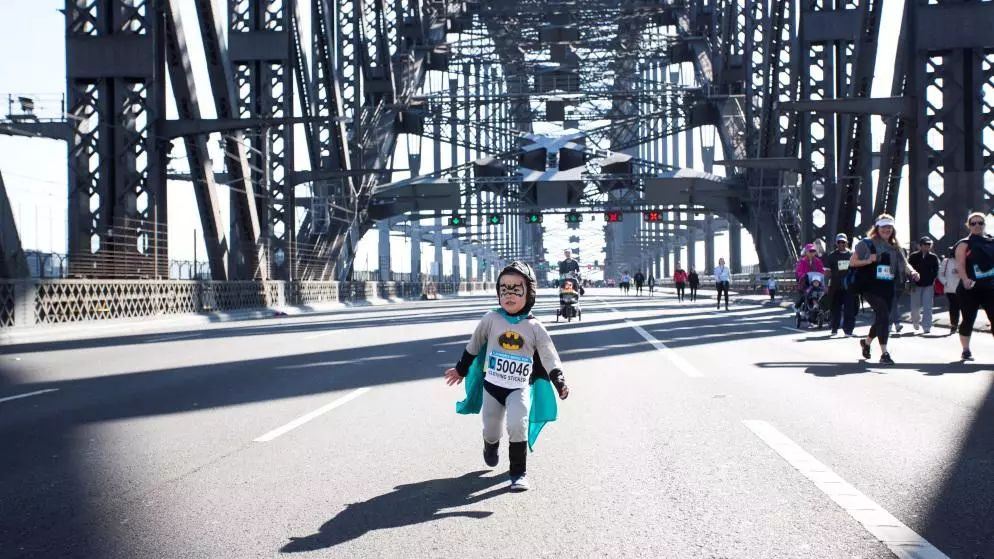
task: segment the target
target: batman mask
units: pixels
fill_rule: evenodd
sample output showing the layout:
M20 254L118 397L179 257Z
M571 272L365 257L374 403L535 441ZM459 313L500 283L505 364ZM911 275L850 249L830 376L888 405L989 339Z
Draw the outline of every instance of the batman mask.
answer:
M535 304L537 289L537 281L533 270L527 263L520 261L513 261L502 269L497 279L497 291L498 298L500 297L499 288L501 277L508 273L517 274L525 279L526 293L526 301L524 307L517 315L527 315Z

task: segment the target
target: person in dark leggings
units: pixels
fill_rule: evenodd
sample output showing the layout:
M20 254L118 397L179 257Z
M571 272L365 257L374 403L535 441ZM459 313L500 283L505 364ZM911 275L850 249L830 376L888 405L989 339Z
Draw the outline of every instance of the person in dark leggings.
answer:
M676 270L673 275L674 284L676 289L678 300L680 302L684 301L685 297L685 288L687 280L687 273L678 265Z
M697 295L697 291L700 284L698 273L691 267L687 280L690 291L690 298L691 302L696 301Z
M956 267L960 282L957 292L961 303L962 318L958 329L962 348L961 359L966 360L973 359L969 346L975 320L981 307L994 327L994 238L985 233L986 216L979 212L974 212L968 217L967 224L971 234L955 244Z
M714 270L714 276L717 293L716 297L717 301L717 309L720 310L721 306L721 297L723 292L725 297L725 310L728 311L729 299L729 291L731 275L729 269L725 266L725 262L724 258L719 258L718 266Z
M859 279L859 287L864 299L874 311L874 320L866 339L861 339L860 344L863 358L867 359L871 358L871 345L873 340L877 339L881 352L880 362L886 364L894 363L887 349L891 306L894 299L896 279L900 277L899 271L903 270L913 279L917 281L918 273L910 265L897 243L893 217L888 214L881 214L877 219L874 226L867 234L868 238L856 245L850 261L850 267L858 269Z
M957 291L960 281L957 270L957 266L955 256L955 246L949 248L947 256L943 261L940 268L939 277L939 281L943 286L944 293L947 300L951 334L957 333L960 320L960 299Z

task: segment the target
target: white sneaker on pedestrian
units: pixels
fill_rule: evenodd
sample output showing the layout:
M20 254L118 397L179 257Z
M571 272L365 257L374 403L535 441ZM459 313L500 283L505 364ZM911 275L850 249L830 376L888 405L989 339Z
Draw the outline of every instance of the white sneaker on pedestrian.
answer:
M516 476L511 478L511 482L510 489L513 492L521 492L526 491L530 489L530 485L526 475L522 475L520 476Z

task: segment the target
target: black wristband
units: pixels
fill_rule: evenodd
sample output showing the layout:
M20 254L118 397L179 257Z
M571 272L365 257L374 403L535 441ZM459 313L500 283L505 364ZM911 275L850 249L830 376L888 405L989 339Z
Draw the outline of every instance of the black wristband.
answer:
M468 351L464 350L462 356L458 362L455 367L460 376L465 377L468 373L471 365L476 356L472 354L468 353Z

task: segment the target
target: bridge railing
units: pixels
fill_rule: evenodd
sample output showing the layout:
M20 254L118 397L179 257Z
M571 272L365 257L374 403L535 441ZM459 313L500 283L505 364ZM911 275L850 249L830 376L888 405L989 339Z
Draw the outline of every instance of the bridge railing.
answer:
M730 283L730 291L747 294L757 294L764 293L767 286L767 279L772 276L778 279L777 291L781 293L794 291L796 287L796 280L793 271L778 271L776 272L760 272L744 274L733 274ZM715 289L715 281L713 276L700 274L700 289ZM672 278L663 278L658 284L663 287L675 287Z
M210 312L224 312L290 306L306 306L330 303L354 303L384 299L413 299L422 297L424 287L421 283L399 282L238 281L226 282L183 280L144 281L116 280L37 279L0 281L0 328L14 328ZM482 293L493 291L493 284L481 282L442 283L435 286L437 294Z

